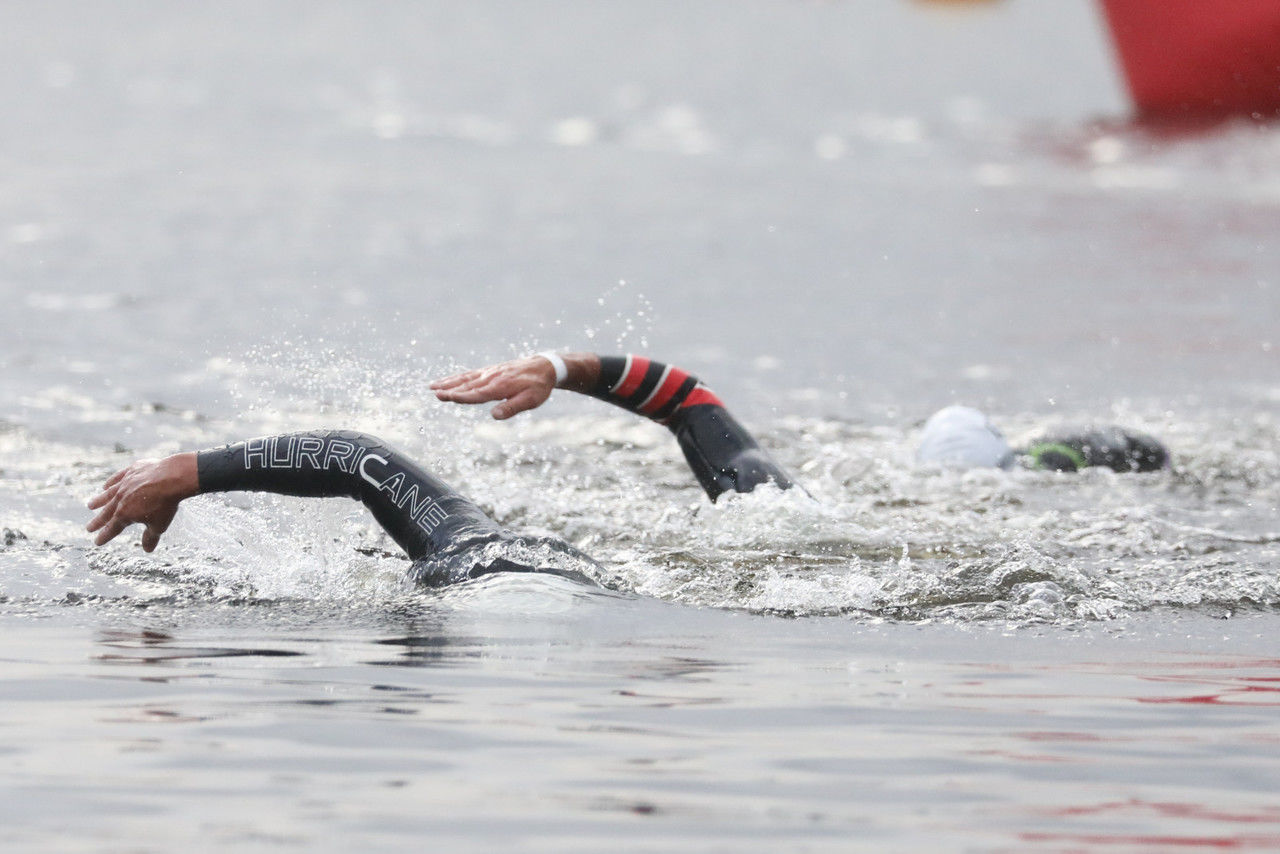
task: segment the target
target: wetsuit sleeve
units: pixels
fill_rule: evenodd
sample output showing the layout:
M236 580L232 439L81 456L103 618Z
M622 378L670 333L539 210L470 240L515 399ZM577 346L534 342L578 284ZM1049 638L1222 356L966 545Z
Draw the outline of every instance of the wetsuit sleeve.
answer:
M499 527L470 501L378 439L361 433L346 431L321 431L257 438L197 453L197 465L200 493L247 490L310 497L346 496L361 501L388 533L412 559L422 558L470 537L491 534Z
M635 355L600 357L601 369L596 384L588 394L661 423L672 430L696 478L712 500L727 491L749 492L762 483L771 482L783 489L789 489L795 481L758 444L748 431L727 411L719 397L694 376L679 368Z

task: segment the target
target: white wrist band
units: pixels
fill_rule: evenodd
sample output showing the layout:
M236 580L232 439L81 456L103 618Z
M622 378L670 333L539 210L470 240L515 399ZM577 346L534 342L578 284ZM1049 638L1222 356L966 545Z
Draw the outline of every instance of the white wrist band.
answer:
M551 352L539 352L534 355L547 359L553 366L555 373L557 387L561 385L568 377L568 368L562 357L558 354Z

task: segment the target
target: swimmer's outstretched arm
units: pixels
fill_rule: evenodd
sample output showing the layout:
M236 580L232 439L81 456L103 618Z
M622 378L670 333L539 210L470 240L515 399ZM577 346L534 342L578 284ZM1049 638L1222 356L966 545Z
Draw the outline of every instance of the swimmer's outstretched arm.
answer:
M133 524L143 524L142 548L151 552L173 520L181 501L202 493L245 490L314 497L346 496L361 501L388 533L414 560L470 537L490 535L500 528L470 501L373 436L349 431L323 431L258 438L199 452L180 453L161 460L139 460L111 477L87 506L100 512L86 525L98 546L107 543Z
M471 404L500 401L491 414L500 421L543 404L557 387L593 396L657 421L673 431L696 478L713 501L725 491L749 492L762 483L771 482L785 490L795 483L726 409L720 399L694 376L681 369L639 356L600 356L590 353L561 353L566 375L558 381L556 367L546 356L531 356L442 378L430 385L440 400Z

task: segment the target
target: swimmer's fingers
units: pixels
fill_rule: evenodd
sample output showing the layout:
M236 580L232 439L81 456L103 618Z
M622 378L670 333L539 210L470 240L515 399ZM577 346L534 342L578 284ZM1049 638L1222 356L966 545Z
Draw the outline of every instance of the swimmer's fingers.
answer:
M125 468L118 471L109 478L103 485L99 494L93 497L87 504L89 509L96 509L119 497L122 491L127 491L129 485L124 483L125 478L136 473L144 473L155 466L156 460L145 459L136 461Z
M152 552L158 544L160 537L164 529L158 530L150 525L145 528L142 536L141 545L144 551L148 553Z
M145 552L152 552L157 546L161 536L169 527L176 514L178 504L164 505L145 515L134 515L126 512L115 502L96 517L88 527L89 532L98 531L94 541L96 546L101 546L115 538L132 524L139 523L146 525L142 537L142 546Z
M105 527L100 530L94 540L96 546L101 546L113 539L125 530L130 523L125 520L114 518Z
M492 368L471 372L466 377L455 382L450 382L448 386L435 389L436 397L442 401L464 403L475 403L498 399L507 395L501 390L508 378L507 374L499 372Z
M88 509L95 510L105 505L116 497L118 491L117 486L129 471L129 469L124 469L115 474L105 482L98 494L89 499L86 505Z
M115 501L110 502L87 524L86 530L91 533L100 529L114 516L117 506Z
M514 415L540 406L550 397L554 386L536 377L523 376L515 377L504 376L493 378L482 384L458 390L436 393L441 399L459 403L472 404L501 401L492 411L494 419L504 420Z
M500 381L516 374L519 360L489 366L464 372L432 382L430 386L433 390L457 392L488 385L496 381Z
M482 374L482 370L471 370L441 378L431 382L429 388L436 391L452 389L469 382L477 378Z
M506 399L522 391L524 386L520 384L511 382L504 378L491 378L454 389L437 391L437 398L451 402L473 404Z
M493 408L492 415L496 420L505 420L521 412L536 408L546 401L552 390L538 386L532 386L524 389Z
M439 400L460 403L481 403L512 398L530 388L543 387L547 391L537 403L543 402L555 386L556 374L554 366L544 357L536 356L512 360L494 365L453 375L434 382L430 385Z
M446 389L437 389L435 393L437 398L442 401L449 402L478 402L478 399L470 399L475 397L475 389L469 386Z
M160 507L145 520L145 529L142 536L141 544L144 551L150 553L156 548L162 534L167 531L176 515L178 504L174 502Z
M113 496L112 500L89 522L86 528L89 533L98 532L93 542L100 546L113 539L137 520L132 518L122 507L118 497Z
M103 491L91 498L87 503L87 509L95 510L109 503L115 496L115 490L113 489L104 487Z

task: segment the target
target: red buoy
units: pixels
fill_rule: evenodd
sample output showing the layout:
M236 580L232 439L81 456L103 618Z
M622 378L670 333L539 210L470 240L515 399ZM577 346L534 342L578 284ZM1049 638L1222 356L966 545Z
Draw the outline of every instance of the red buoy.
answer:
M1280 119L1280 0L1101 0L1135 105L1141 117L1158 121L1207 120L1239 115L1262 119Z

